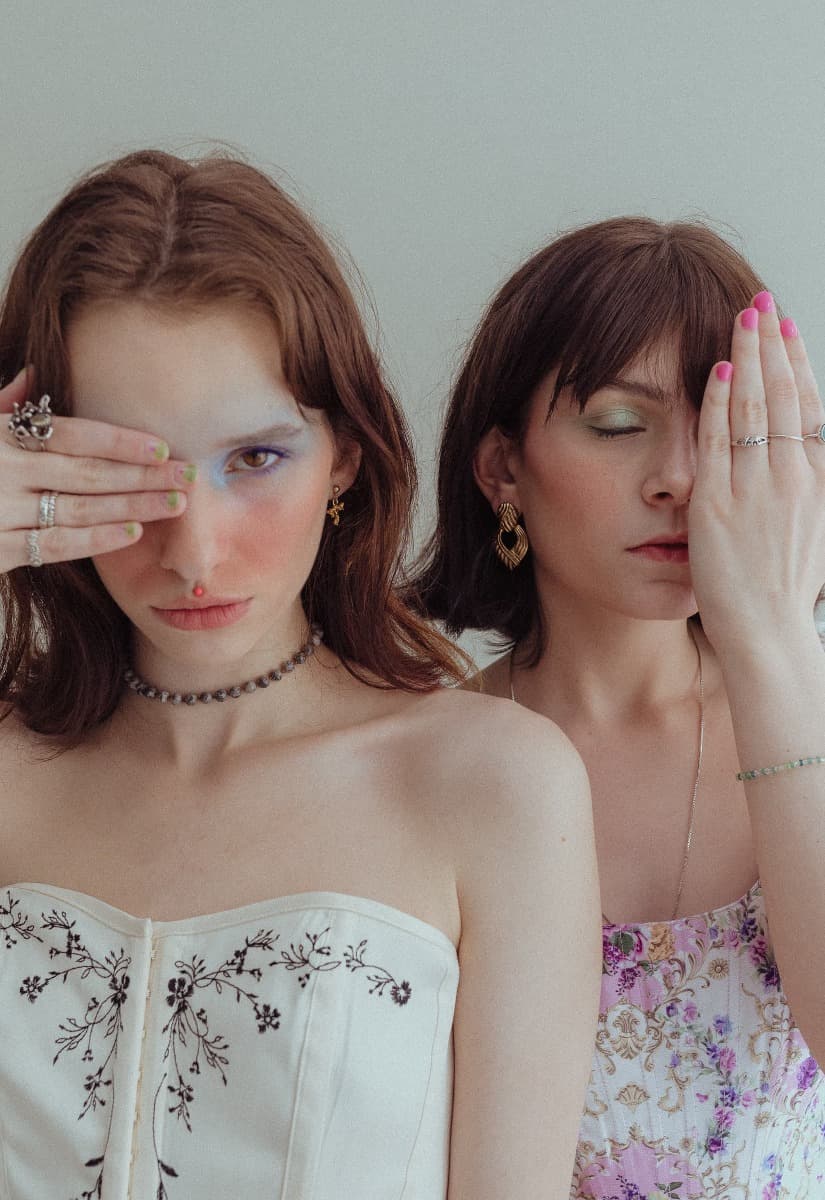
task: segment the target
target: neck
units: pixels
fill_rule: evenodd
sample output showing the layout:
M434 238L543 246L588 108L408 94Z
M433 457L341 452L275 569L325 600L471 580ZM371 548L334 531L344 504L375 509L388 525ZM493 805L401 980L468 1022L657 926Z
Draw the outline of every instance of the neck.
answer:
M531 668L520 667L518 649L514 656L513 678L516 696L521 702L566 726L572 718L589 723L638 719L639 715L681 700L695 688L697 660L693 638L685 620L642 620L604 609L586 611L580 606L556 604L546 616L546 645L538 664ZM697 641L701 641L701 632L696 630ZM703 643L703 653L707 653L707 643Z
M240 658L212 656L216 661L170 659L152 645L137 643L133 670L137 678L124 688L124 697L112 723L112 734L126 736L133 747L143 736L151 744L153 757L164 756L182 767L212 763L223 754L247 747L264 737L283 736L312 726L312 715L319 710L317 658L323 654L328 665L333 656L313 643L303 614L285 631L274 633ZM241 688L237 697L229 693L231 688ZM203 694L212 695L211 702L199 699ZM295 661L298 652L305 661Z

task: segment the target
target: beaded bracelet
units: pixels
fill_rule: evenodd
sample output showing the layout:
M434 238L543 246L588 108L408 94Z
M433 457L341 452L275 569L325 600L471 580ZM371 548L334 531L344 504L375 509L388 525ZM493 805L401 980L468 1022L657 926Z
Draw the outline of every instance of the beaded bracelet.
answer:
M783 771L811 765L825 764L825 756L812 756L789 761L781 764L737 772L736 779L743 782L753 780L761 776L771 776Z

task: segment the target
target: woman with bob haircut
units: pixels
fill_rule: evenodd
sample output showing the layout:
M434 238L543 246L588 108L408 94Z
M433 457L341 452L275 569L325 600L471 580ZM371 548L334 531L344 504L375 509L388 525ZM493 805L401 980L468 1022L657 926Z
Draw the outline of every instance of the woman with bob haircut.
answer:
M499 291L481 320L453 393L440 453L438 525L419 577L420 604L455 634L469 627L496 633L510 650L480 674L479 687L553 719L580 750L590 777L604 916L600 1015L571 1196L599 1200L819 1197L825 1165L825 993L825 889L821 868L825 829L825 665L813 612L825 573L825 414L796 324L778 316L773 298L739 254L704 225L618 217L570 232L535 254Z
M275 1196L288 1200L449 1200L566 1195L597 1012L599 916L589 793L582 761L559 730L511 705L440 686L463 670L459 656L402 603L394 587L409 520L415 474L404 423L384 381L342 272L315 228L278 186L246 163L213 157L193 162L147 150L92 171L66 194L26 243L11 275L0 318L0 406L0 565L5 626L0 667L0 931L0 1189L5 1197L185 1200ZM545 933L549 912L564 916L556 934Z

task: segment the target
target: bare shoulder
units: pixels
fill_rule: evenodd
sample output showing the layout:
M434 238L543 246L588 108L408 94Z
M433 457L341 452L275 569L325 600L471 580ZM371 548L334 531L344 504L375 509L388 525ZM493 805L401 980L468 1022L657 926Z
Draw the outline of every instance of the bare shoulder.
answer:
M586 770L578 752L560 728L551 721L508 700L454 688L430 698L418 707L406 731L417 777L417 793L437 806L440 825L455 823L462 838L466 824L478 829L485 825L500 826L501 821L529 836L530 829L537 836L581 816L590 821L590 794Z

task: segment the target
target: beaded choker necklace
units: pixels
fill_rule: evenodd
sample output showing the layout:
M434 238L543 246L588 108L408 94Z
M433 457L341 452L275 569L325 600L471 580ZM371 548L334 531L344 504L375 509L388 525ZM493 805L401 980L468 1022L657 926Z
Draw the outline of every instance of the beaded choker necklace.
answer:
M194 705L198 703L222 702L269 687L271 683L280 681L284 675L293 671L297 665L302 665L312 656L324 637L320 626L313 625L304 645L290 657L282 662L279 667L259 676L226 688L221 688L211 692L193 693L174 692L151 685L139 677L131 667L124 672L124 680L130 689L138 695L164 703Z

